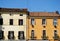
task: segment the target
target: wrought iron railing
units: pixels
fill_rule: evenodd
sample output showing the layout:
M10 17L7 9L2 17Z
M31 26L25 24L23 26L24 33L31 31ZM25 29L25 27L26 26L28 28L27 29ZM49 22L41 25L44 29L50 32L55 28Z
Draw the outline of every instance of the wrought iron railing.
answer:
M48 40L37 39L35 40L27 40L30 41L50 41Z
M59 36L57 35L53 37L55 39L53 40L58 40L59 38Z
M33 38L33 36L29 37L32 39L30 40L36 40L36 39L35 35Z
M44 40L48 40L48 36L42 36L43 41Z

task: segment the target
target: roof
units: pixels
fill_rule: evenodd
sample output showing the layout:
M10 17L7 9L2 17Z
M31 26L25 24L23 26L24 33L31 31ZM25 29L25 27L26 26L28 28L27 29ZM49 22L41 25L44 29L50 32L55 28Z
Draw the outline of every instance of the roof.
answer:
M28 15L37 17L38 15L38 17L41 16L60 16L60 15L55 12L30 12L30 14Z
M0 8L0 12L27 12L27 9L26 8L22 9L14 8Z

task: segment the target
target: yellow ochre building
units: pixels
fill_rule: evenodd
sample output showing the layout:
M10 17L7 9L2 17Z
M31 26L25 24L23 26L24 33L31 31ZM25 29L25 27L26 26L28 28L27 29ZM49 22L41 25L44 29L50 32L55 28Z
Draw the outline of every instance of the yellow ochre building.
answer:
M28 37L27 35L29 41L60 41L60 16L58 12L58 11L54 12L30 12L28 18L27 22L28 21L27 25L28 23L28 28L27 31L28 29L27 33Z
M17 8L0 8L0 41L60 41L60 15L58 11L54 12L30 12L25 8L21 9Z

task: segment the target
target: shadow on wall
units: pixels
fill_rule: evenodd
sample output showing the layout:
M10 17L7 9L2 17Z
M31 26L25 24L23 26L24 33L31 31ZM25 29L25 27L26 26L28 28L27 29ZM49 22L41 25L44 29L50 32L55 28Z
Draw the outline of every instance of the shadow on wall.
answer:
M2 31L3 19L0 13L0 39L3 39L4 37L4 31Z
M2 16L1 15L0 13L0 30L2 30L3 20Z

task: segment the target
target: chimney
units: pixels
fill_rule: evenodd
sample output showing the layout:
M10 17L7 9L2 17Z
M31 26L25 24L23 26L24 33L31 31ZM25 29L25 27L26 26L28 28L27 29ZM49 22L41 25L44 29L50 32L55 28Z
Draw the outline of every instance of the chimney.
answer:
M28 10L27 14L29 17L29 13L30 13Z
M59 11L56 11L57 14L59 14Z

